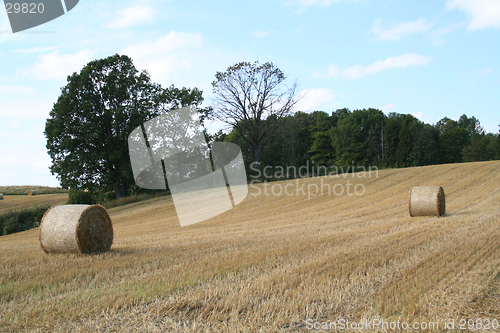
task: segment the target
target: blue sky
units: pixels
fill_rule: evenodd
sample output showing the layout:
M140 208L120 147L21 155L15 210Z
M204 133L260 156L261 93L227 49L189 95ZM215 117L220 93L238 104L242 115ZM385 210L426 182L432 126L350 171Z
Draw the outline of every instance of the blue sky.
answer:
M211 84L217 71L224 71L228 66L241 61L273 62L287 74L290 82L297 80L302 101L296 109L305 111L322 110L330 112L343 107L353 109L374 107L385 111L411 114L428 123L434 123L446 116L457 120L463 113L478 118L487 132L498 133L500 118L500 0L453 0L431 1L372 0L290 0L188 1L184 0L108 1L83 0L70 12L50 22L26 31L12 34L6 11L0 12L0 185L40 185L57 186L58 182L48 169L51 163L45 147L46 141L43 133L46 119L68 76L92 60L106 57L116 53L129 55L139 70L147 69L153 81L166 85L196 87L203 90L206 104L211 104ZM214 131L220 125L212 124L210 128Z

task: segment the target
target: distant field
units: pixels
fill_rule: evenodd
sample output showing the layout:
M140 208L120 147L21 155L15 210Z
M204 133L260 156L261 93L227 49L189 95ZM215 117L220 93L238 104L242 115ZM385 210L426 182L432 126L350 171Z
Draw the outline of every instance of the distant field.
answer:
M25 186L0 186L0 193L7 195L26 195L29 190L35 190L36 194L48 194L63 193L67 193L68 191L64 189L60 188L53 187L37 186L31 186L27 185Z
M0 214L10 210L19 210L24 208L28 208L32 207L36 205L40 206L43 205L58 205L65 204L68 199L68 193L59 193L57 194L38 194L34 196L20 195L4 195L4 199L0 201Z
M500 161L385 170L365 178L349 175L332 178L327 177L271 183L267 186L281 186L293 195L272 195L272 190L279 194L278 187L268 187L266 196L264 184L251 189L248 197L236 208L209 220L183 228L179 226L171 197L161 197L109 209L114 225L115 240L110 253L95 256L65 255L46 255L40 248L37 229L0 237L0 331L75 332L322 332L308 329L311 322L382 320L389 322L426 323L439 322L439 329L396 330L343 330L347 332L491 332L495 330L460 330L460 319L488 322L500 319ZM446 190L446 218L426 217L410 218L408 212L408 191L415 185L441 185ZM314 184L336 186L339 193L307 194L307 187ZM455 319L455 330L444 330L444 321ZM351 193L357 188L359 195L347 195L349 185Z

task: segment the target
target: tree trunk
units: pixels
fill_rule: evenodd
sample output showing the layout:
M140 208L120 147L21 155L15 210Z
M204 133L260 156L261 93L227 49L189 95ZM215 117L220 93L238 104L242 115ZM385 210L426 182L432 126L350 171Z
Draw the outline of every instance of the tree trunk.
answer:
M254 144L252 144L251 147L252 159L252 163L255 162L259 162L259 149L258 145Z
M114 189L116 197L116 199L120 199L121 198L126 197L127 193L127 186L125 182L122 184L113 184Z

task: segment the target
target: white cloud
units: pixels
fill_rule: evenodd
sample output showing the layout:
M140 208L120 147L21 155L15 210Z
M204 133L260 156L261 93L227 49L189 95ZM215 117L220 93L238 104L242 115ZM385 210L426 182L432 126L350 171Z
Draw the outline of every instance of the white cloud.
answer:
M390 28L384 30L380 27L381 21L376 19L372 27L368 32L374 35L377 40L397 41L400 40L403 36L414 33L421 33L426 32L435 24L429 23L424 19L421 18L415 21L405 22L394 25Z
M430 31L427 37L428 38L432 40L432 44L436 46L439 46L444 44L445 42L443 37L468 24L465 22L460 22L458 23L453 23L443 27Z
M92 53L88 50L83 50L75 54L60 54L56 51L51 53L39 55L37 62L32 66L18 71L16 75L34 79L47 80L65 80L71 73L80 71L82 67L93 59Z
M270 35L274 33L275 31L276 30L271 30L262 32L262 31L257 30L252 33L252 36L258 38L262 38Z
M133 45L124 49L119 53L128 55L132 58L138 69L147 69L154 81L160 81L171 73L191 66L190 56L198 52L202 44L202 35L198 33L191 33L172 31L165 36L153 42L144 42L137 45Z
M490 27L496 28L500 28L500 0L448 0L446 3L446 10L458 9L467 13L470 20L470 22L467 27L467 30L472 31Z
M120 11L119 16L115 19L109 22L104 24L105 27L116 28L122 28L137 25L144 22L150 21L154 15L154 12L151 8L143 6L133 6L131 7L127 7Z
M321 107L326 109L331 108L334 104L335 96L331 90L326 88L319 88L317 89L306 89L299 92L298 96L300 100L295 106L295 110L300 111L312 111L320 109Z
M126 54L132 54L140 58L153 56L156 54L162 54L176 50L189 47L197 48L201 47L202 37L200 33L191 33L174 31L169 32L166 36L160 38L154 42L144 42L140 44L127 47L122 51Z
M388 69L397 68L401 69L413 66L420 66L427 65L432 58L430 57L417 54L405 54L397 57L389 57L384 60L380 60L366 66L362 65L356 65L346 69L342 69L335 65L329 65L328 70L327 77L339 78L356 79L388 70Z

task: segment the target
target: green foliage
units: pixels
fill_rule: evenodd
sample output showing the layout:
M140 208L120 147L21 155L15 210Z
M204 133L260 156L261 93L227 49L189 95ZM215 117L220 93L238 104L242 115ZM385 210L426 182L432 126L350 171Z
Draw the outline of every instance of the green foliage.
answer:
M396 167L407 167L411 166L411 158L412 140L410 132L407 125L407 121L403 121L400 130L398 138L399 138L398 144L396 152Z
M439 131L431 125L418 122L412 126L413 149L411 153L412 166L419 166L436 164L440 164L439 135Z
M330 130L334 152L334 157L336 165L345 166L353 164L360 166L376 165L380 162L382 153L381 137L382 133L382 125L384 121L384 115L381 110L373 109L367 109L351 111L347 109L341 109L336 112L337 121L337 125Z
M88 191L81 190L77 189L70 189L68 192L68 204L85 204L90 205L95 203L95 196L94 196Z
M440 132L439 140L441 153L441 159L442 163L450 163L469 162L493 159L496 157L491 154L492 148L488 148L490 140L485 133L484 129L480 126L480 122L474 117L469 118L463 114L457 122L446 117L440 120L435 126Z
M128 56L114 55L105 59L96 60L89 63L79 72L68 76L68 84L61 89L61 94L54 106L46 123L45 132L47 139L47 148L52 160L51 173L56 175L64 188L99 190L103 191L115 190L117 198L125 195L129 184L134 183L128 153L127 136L135 128L152 116L151 111L154 107L154 98L159 92L159 87L152 84L146 72L138 73Z
M349 166L405 167L438 164L500 159L500 135L486 134L476 118L464 115L457 121L444 117L434 125L426 124L411 115L392 113L387 116L377 109L349 110L344 108L334 112L329 116L326 112L316 111L311 113L297 112L292 116L286 116L279 119L275 130L275 134L263 148L260 154L260 171L266 166L271 166L275 170L292 166L298 167L309 165L309 174L314 161L314 166L341 167L345 170ZM234 130L228 134L220 134L217 140L233 142L241 147L247 170L252 157L250 145Z
M322 166L328 166L333 164L334 152L331 137L329 131L318 131L312 133L312 137L313 141L312 145L309 151L312 154L311 158L317 165Z
M128 136L134 129L150 119L177 107L191 104L198 105L203 101L201 90L185 88L179 89L172 86L164 90L160 85L152 83L147 72L138 72L128 56L113 55L107 58L90 62L78 73L74 73L67 78L68 84L61 89L61 94L52 109L46 123L45 130L48 152L52 160L51 172L57 176L63 188L80 189L87 189L93 192L114 193L117 198L126 196L134 181L128 150Z
M35 206L31 208L27 209L23 209L18 211L9 211L0 215L0 235L6 235L18 232L27 230L39 226L44 213L51 207L49 204L44 206Z
M462 151L463 161L466 162L481 161L485 161L495 159L496 155L496 151L497 137L490 133L480 136L474 136L471 141L470 145L464 147Z

